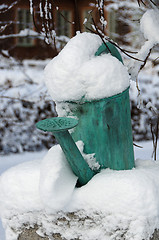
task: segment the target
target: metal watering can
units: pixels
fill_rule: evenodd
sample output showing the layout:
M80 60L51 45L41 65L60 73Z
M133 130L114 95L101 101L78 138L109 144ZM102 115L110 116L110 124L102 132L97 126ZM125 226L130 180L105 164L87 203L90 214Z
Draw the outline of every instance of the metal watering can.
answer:
M71 118L52 118L43 120L37 123L36 127L44 131L48 131L52 132L58 141L73 171L78 178L78 182L80 186L85 184L98 172L102 169L108 168L116 170L126 170L134 168L134 158L132 134L130 106L129 93L129 88L121 93L108 98L92 101L86 101L82 103L74 102L69 102L69 107L74 116L78 117L78 120ZM98 162L100 166L99 171L93 171L84 159L75 143L75 142L81 139L84 143L84 152L87 154L95 153L96 162ZM118 58L122 62L120 54L114 45L107 43L109 50L108 50L104 44L100 47L96 53L97 56L104 52L109 53L110 49L112 55ZM68 130L75 127L75 128L71 135Z

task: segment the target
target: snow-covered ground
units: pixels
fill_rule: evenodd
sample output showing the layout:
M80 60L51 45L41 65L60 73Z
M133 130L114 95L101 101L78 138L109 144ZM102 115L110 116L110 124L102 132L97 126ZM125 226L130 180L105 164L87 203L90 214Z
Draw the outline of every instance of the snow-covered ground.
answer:
M36 159L43 158L44 155L45 157L46 151L41 151L43 152L39 152L29 153L30 152L19 154L12 154L5 156L1 156L0 159L0 175L5 171L10 168L21 163L32 160ZM5 240L5 236L4 229L3 229L1 221L0 222L0 240Z
M11 167L23 162L26 162L31 160L40 159L44 157L46 155L47 151L43 151L41 152L27 153L17 154L13 154L6 156L1 156L0 159L0 174L4 173L3 172ZM134 147L135 157L135 159L151 159L153 149L152 145L152 141L148 141L144 142L138 142L137 144L143 148ZM5 240L5 235L4 230L0 221L0 240ZM157 159L159 159L159 151L157 151Z

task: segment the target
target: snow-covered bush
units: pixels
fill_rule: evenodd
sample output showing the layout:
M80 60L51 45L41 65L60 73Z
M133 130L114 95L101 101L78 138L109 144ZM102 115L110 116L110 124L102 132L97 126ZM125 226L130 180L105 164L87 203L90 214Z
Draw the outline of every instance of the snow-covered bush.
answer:
M145 68L140 73L138 77L138 81L140 90L140 96L138 100L138 92L136 88L136 83L132 81L131 80L130 97L131 101L132 125L134 140L138 141L143 140L152 140L151 125L154 127L156 123L154 120L156 117L156 112L151 109L152 105L155 109L159 109L159 99L158 95L159 87L159 60L155 61L154 65L153 60L157 59L158 54L153 52L150 56L150 58L147 62Z
M1 59L1 67L0 72L1 76L0 93L0 143L0 154L7 154L11 152L33 151L44 148L50 148L54 142L53 134L46 133L39 131L35 128L35 123L40 120L46 118L51 117L56 115L53 101L48 95L42 79L44 67L48 61L23 61L23 67L18 68L16 63L13 64L11 60ZM137 109L137 92L135 82L131 82L130 94L132 114L132 120L133 136L135 141L142 140L152 139L150 122L150 118L152 115L151 111L147 108ZM150 100L158 108L158 99L159 65L152 66L152 61L148 61L146 67L139 76L139 81L143 102L145 106ZM154 60L158 55L153 55ZM33 80L33 82L29 81L28 77ZM24 99L27 101L21 101L18 99ZM8 98L3 98L5 96Z
M24 64L22 68L16 65L12 65L13 63L11 60L6 62L5 58L1 58L1 67L0 72L1 72L0 95L0 154L8 154L12 152L15 153L26 151L35 151L40 150L43 148L50 148L55 142L55 138L51 134L38 131L35 126L35 123L43 119L48 117L52 117L56 115L54 102L52 101L46 93L46 89L42 81L43 69L45 62L38 62L38 67L35 61L28 62L24 60L23 64ZM10 69L7 69L8 63L10 63Z

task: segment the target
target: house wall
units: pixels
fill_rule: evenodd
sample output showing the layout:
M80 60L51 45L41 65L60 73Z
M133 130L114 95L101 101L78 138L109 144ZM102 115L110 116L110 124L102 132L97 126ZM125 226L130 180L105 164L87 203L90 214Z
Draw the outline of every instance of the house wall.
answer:
M13 38L0 39L0 49L5 49L9 50L10 55L21 59L26 58L39 58L44 59L49 57L53 57L57 54L54 48L53 48L42 40L34 39L33 44L32 46L20 46L18 43L20 38L16 37L11 37ZM70 33L69 37L73 37L76 33L76 31L81 30L86 30L82 27L84 19L84 15L83 14L84 10L90 10L92 7L89 6L91 1L92 2L96 0L55 0L54 2L55 6L58 6L59 10L59 11L66 10L70 10L71 12L71 19L69 19L73 22L76 22L76 24L70 24ZM9 10L0 15L0 21L4 22L8 22L8 21L12 22L6 29L1 35L14 34L19 32L18 27L18 17L17 15L18 9L29 9L29 1L27 0L21 0L19 3ZM53 14L56 18L57 11L55 7L54 9L54 14ZM4 4L8 4L9 7L10 5L10 1L6 0ZM57 24L55 20L55 29L57 26ZM34 29L35 31L35 27L33 27Z
M97 0L52 0L53 5L53 9L54 25L53 29L57 30L56 31L57 35L68 35L64 33L67 27L69 32L68 37L73 37L77 31L88 31L91 27L91 17L89 16L87 23L83 25L84 20L87 16L89 10L93 10L92 14L95 21L98 25L99 19L99 14L97 10L93 6ZM58 52L64 44L63 42L60 42L58 51L54 48L49 45L43 40L38 39L34 37L32 41L32 44L28 45L20 44L20 40L22 42L22 38L14 37L10 38L0 39L0 49L7 49L12 56L22 59L25 58L44 59L50 57L52 58L57 55ZM104 32L119 44L128 44L127 39L128 38L124 38L126 33L130 32L130 27L125 23L120 21L120 16L122 11L105 13L105 18L108 20L107 31ZM8 27L0 34L5 35L10 34L14 34L19 32L18 14L18 9L29 9L29 0L21 0L14 7L3 13L0 13L0 21L4 23L8 21ZM42 21L40 17L39 10L39 0L34 0L37 4L35 9L35 21L40 32L42 28ZM65 13L69 11L69 21L75 24L68 23L68 21L61 20L60 27L59 26L59 21L58 23L60 12ZM9 4L7 5L10 6L10 0L5 0L5 4ZM32 29L37 30L33 23ZM25 36L24 42L28 40ZM56 6L59 8L57 12ZM61 30L63 26L63 31Z

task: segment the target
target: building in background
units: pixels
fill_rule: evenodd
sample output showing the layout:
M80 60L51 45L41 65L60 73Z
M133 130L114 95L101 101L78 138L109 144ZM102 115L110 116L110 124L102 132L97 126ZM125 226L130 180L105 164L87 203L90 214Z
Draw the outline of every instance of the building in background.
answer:
M52 46L45 41L44 40L45 36L41 34L42 29L46 27L44 22L42 22L42 8L39 3L43 1L34 0L34 23L33 20L33 16L30 12L30 5L29 0L25 0L13 1L8 0L2 1L5 2L0 4L0 35L0 50L8 50L9 54L19 59L30 58L39 59L44 59L50 57L54 57L60 50L67 41L76 34L76 31L84 32L91 28L91 21L89 12L93 10L92 14L97 24L99 20L99 15L98 11L95 7L95 0L60 0L52 1L53 3L51 11L52 11L53 20L49 27L51 26L55 31L57 36L57 43L56 50L53 46L54 44L52 40ZM107 29L107 34L115 40L118 40L117 33L128 32L130 30L127 25L122 25L117 17L117 13L114 11L110 11L109 13L105 12L105 16L108 22ZM82 23L86 22L85 25ZM87 19L87 22L84 20Z

